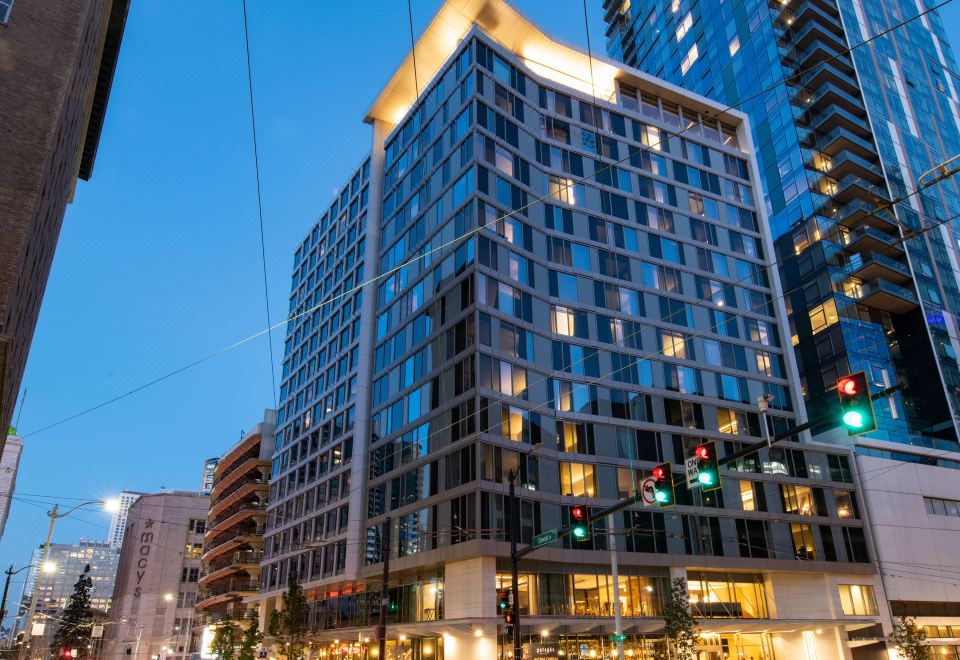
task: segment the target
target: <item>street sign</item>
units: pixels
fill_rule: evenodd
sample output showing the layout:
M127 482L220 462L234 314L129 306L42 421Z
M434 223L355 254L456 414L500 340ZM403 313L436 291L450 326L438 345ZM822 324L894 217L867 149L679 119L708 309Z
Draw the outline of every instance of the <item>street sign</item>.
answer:
M102 638L104 630L104 625L100 624L93 624L91 631L91 638Z
M531 544L533 548L538 548L555 541L558 539L558 533L557 529L553 529L534 537Z
M626 635L622 634L609 634L609 640L615 643L622 642L626 640Z
M641 481L640 488L642 505L647 506L653 506L658 505L655 498L656 486L656 480L651 477L646 477Z
M700 486L699 477L699 469L700 461L697 456L687 457L685 461L685 466L686 484L688 489L696 488Z

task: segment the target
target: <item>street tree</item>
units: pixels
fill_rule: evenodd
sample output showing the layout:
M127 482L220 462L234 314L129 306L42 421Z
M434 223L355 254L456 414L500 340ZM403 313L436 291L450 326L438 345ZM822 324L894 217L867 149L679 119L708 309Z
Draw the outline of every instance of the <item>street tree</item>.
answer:
M234 660L236 653L236 627L231 619L226 619L217 625L211 643L211 653L219 660Z
M926 634L922 628L917 626L914 618L900 615L895 622L893 631L888 640L894 645L900 656L906 660L927 660L930 656L930 648L925 644Z
M671 660L694 660L694 647L699 641L699 635L696 627L699 622L691 615L688 597L687 580L677 577L672 582L669 597L664 605L665 635L667 643L666 652L660 654L661 658L667 658Z
M307 603L295 573L291 572L288 581L288 586L282 597L282 609L274 610L271 614L268 627L268 632L273 639L275 651L287 660L305 660L305 655L307 616Z
M67 605L60 615L60 623L51 641L51 649L56 655L60 655L64 649L76 649L78 657L87 657L91 637L93 616L91 604L91 592L93 581L89 574L91 568L88 563L75 583L74 588Z
M237 660L255 660L257 657L257 651L263 640L263 634L259 629L259 619L257 611L253 610L248 620L249 625L242 634L237 656Z

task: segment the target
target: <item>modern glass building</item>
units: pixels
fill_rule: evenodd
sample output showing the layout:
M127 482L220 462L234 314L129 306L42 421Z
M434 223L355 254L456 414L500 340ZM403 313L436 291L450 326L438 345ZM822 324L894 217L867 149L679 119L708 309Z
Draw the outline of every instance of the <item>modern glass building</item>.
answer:
M940 587L959 566L947 558L960 539L923 499L960 500L960 469L956 425L960 387L958 368L958 224L946 222L960 213L957 178L926 187L936 176L925 173L960 153L957 68L939 16L921 0L783 0L779 2L671 0L650 3L604 0L609 53L617 59L745 112L751 119L767 209L789 315L790 329L809 417L819 420L817 439L855 445L886 590L895 612L960 624L960 589ZM904 392L876 404L880 428L849 443L838 423L836 377L864 369L877 390L899 382ZM901 242L903 232L933 229Z
M511 585L505 499L509 471L519 474L521 542L567 523L573 504L598 509L636 492L655 465L668 460L680 474L684 458L703 440L716 440L723 454L763 440L757 399L770 394L773 431L795 426L803 408L757 170L747 118L703 97L551 40L504 1L452 0L443 6L367 113L373 134L372 151L295 251L288 330L260 587L262 622L277 605L292 573L304 587L310 604L310 636L318 653L369 658L381 599L382 558L390 554L388 658L505 658L497 589L513 586L521 602L523 640L553 657L610 657L616 604L623 610L626 655L646 659L663 646L663 603L672 578L685 577L708 657L841 657L851 631L874 627L886 612L846 448L783 443L724 470L724 488L709 494L678 487L676 508L635 507L593 524L589 541L558 540L521 563L518 584ZM670 135L691 121L698 127L681 138ZM617 581L609 568L614 549L620 557Z

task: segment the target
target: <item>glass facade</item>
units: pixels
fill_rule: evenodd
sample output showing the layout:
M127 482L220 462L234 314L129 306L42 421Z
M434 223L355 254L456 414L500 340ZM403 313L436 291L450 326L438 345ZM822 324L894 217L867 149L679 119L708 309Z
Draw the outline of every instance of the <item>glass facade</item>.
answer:
M811 418L839 419L833 387L839 375L865 369L876 390L903 382L907 391L876 404L880 427L870 438L956 449L957 370L957 230L950 223L900 244L901 226L917 230L958 214L957 182L946 180L895 205L895 216L883 204L918 191L921 174L960 152L956 66L936 11L862 47L864 41L928 9L921 0L789 0L784 2L672 0L641 4L623 0L605 0L609 53L615 58L741 110L750 117L757 154L802 385Z

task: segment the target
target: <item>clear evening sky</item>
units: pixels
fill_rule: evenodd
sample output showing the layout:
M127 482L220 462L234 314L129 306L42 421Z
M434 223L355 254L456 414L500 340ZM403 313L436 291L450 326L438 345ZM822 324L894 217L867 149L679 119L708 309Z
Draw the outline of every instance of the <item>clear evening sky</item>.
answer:
M106 400L265 328L265 315L240 0L135 0L131 7L92 180L78 183L75 200L68 208L23 383L28 391L17 430L23 435ZM285 317L293 248L369 148L371 131L361 120L376 93L410 49L406 1L308 2L248 0L262 180L269 289L274 323ZM12 510L0 548L0 565L24 566L45 536L49 503L72 504L75 498L105 498L122 490L199 489L202 461L227 449L273 405L267 339L258 339L89 415L35 435L27 435ZM554 38L586 46L582 0L517 0L515 4ZM108 514L88 512L58 522L55 542L106 538ZM591 44L596 53L604 50L601 1L588 0ZM413 0L414 28L419 34L439 5L439 0ZM960 2L941 10L947 34L960 34ZM282 357L283 328L274 333L275 357ZM14 577L10 598L18 598L25 571Z

